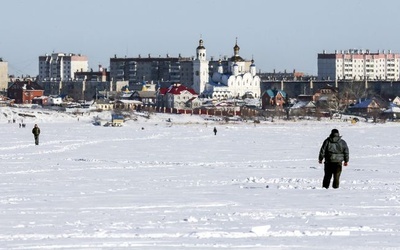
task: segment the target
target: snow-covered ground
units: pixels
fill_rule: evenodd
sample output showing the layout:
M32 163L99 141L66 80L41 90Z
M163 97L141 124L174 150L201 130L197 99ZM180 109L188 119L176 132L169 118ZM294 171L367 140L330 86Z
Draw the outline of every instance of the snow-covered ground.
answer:
M398 249L400 245L400 171L399 167L400 149L398 137L400 127L398 123L375 124L362 122L356 123L333 121L266 122L259 124L240 122L224 124L220 122L206 121L199 116L181 115L151 115L151 119L141 118L128 121L121 127L92 126L93 114L86 113L82 116L40 110L0 108L0 249L220 249ZM321 189L323 166L317 163L319 147L332 128L337 128L350 147L350 165L344 168L339 189ZM35 147L31 129L36 122L41 129L40 145ZM22 118L27 128L20 128L21 113L35 115ZM106 119L110 119L109 113L100 113ZM217 136L212 133L215 126L218 130ZM7 122L14 118L17 123ZM169 117L173 122L166 122Z

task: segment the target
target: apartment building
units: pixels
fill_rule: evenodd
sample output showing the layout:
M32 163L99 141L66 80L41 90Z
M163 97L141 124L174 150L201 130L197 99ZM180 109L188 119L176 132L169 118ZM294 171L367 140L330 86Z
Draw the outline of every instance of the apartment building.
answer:
M51 55L47 54L43 56L39 56L39 81L58 81L69 80L73 79L76 72L87 72L89 67L88 64L88 58L80 54L64 53L52 53Z
M102 67L102 65L99 65L98 71L93 71L92 69L89 71L78 71L74 73L74 80L80 80L93 81L97 81L101 82L110 81L110 74L107 70L106 68Z
M8 62L2 60L4 59L0 58L0 93L5 92L7 90L8 86L8 80L9 82L8 73Z
M149 53L148 57L141 57L141 56L133 58L134 57L126 58L128 57L120 58L115 55L114 58L110 58L110 76L112 81L127 81L134 83L144 81L168 81L175 82L180 81L181 77L181 62L191 60L190 58L181 57L180 55L177 57L172 57L168 55L165 57L152 57Z
M368 50L350 49L351 50L339 51L335 51L335 53L327 53L324 51L318 55L318 79L323 80L382 80L395 81L399 80L399 73L400 65L399 61L400 57L399 53L393 53L389 50L378 51L374 54Z

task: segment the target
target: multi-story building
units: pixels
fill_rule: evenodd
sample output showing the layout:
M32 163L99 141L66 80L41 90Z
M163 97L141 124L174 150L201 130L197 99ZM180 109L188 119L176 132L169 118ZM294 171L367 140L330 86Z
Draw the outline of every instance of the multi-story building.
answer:
M8 63L1 58L0 59L0 93L3 92L3 93L7 90L8 86L8 80L9 82L8 73Z
M188 87L191 87L193 84L193 74L194 76L193 67L193 61L192 59L190 60L185 60L180 62L180 82L184 85Z
M80 54L76 54L68 53L70 54L60 53L52 53L51 55L47 54L44 56L39 56L39 81L58 81L69 80L73 79L76 72L85 72L89 70L88 62L88 58Z
M114 55L114 58L110 58L110 76L113 81L128 81L131 83L135 83L143 81L167 81L176 82L180 81L181 77L181 62L190 60L190 58L185 58L180 56L176 57L171 57L168 55L165 57L151 57L149 54L148 57L124 58L119 58Z
M400 58L400 54L391 52L390 50L381 52L372 53L368 50L351 49L344 51L335 51L335 53L327 53L325 52L318 54L318 78L321 80L386 80L395 81L399 80Z
M110 81L110 73L106 70L108 69L104 68L100 65L99 66L99 70L97 71L93 71L92 69L89 71L88 72L84 71L79 71L74 73L74 79L77 80L97 81L101 81L102 82L106 81Z

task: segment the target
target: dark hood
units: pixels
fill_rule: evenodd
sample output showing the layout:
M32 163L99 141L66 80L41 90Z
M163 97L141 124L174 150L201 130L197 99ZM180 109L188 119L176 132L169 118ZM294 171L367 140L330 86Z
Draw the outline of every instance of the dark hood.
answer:
M340 141L341 137L340 135L339 137L339 133L334 133L329 136L329 140L332 142L336 142Z

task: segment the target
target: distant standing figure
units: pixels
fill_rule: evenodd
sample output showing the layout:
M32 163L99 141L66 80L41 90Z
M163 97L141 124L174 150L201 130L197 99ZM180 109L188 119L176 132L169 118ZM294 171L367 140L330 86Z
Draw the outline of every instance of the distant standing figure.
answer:
M322 164L322 162L325 158L324 167L324 175L322 187L328 189L329 187L332 176L333 176L333 180L332 187L335 189L339 188L339 181L342 170L342 161L344 166L348 166L349 156L349 149L346 142L342 140L337 129L332 129L330 136L324 140L319 153L319 164Z
M213 131L215 135L217 134L217 130L215 126L213 130Z
M39 145L39 141L40 129L37 124L35 124L33 129L32 130L33 136L34 134L35 144L38 145Z

